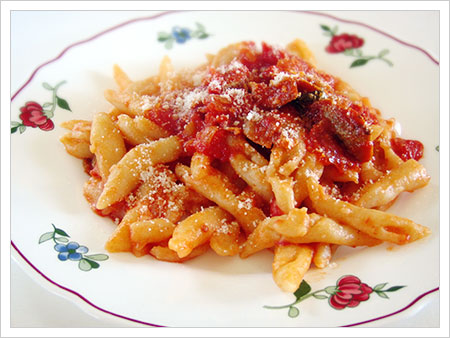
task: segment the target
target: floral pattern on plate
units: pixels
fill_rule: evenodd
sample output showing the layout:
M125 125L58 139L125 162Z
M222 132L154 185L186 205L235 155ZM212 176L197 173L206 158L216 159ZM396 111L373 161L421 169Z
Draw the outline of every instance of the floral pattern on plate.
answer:
M53 228L53 231L47 232L41 235L39 239L39 244L51 240L55 243L54 250L58 252L57 258L61 261L65 261L69 260L74 261L78 261L78 268L83 271L88 271L99 268L100 264L95 261L105 261L110 257L105 254L101 254L85 255L90 250L85 246L80 246L77 242L69 241L70 236L63 230L52 224Z
M326 287L326 288L311 292L312 288L304 279L299 287L294 293L296 300L290 304L279 306L264 306L264 308L271 309L279 309L288 308L288 316L292 318L296 317L301 313L295 305L310 297L323 300L327 299L330 306L337 310L342 310L346 308L353 308L358 306L362 302L369 300L371 294L374 293L383 298L389 299L387 293L397 291L405 287L406 286L394 286L387 289L384 289L388 283L381 283L371 287L364 283L357 277L353 275L345 275L338 279L335 285Z
M393 67L393 63L385 57L389 52L389 49L383 49L376 55L364 55L361 49L365 42L364 39L356 35L345 33L337 34L338 27L331 28L326 25L320 25L325 35L331 37L331 39L328 45L325 49L328 53L335 54L342 53L347 56L356 57L356 60L351 63L350 68L362 66L368 63L369 61L378 59L383 61Z
M210 35L202 24L196 22L196 28L193 30L189 28L185 27L175 26L172 28L171 32L159 32L156 39L160 42L163 42L166 49L171 49L174 43L182 44L191 39L191 38L204 39L208 38Z
M34 101L28 101L20 109L21 114L19 116L21 122L13 121L11 123L11 133L14 133L18 131L22 134L25 131L27 127L38 128L44 131L50 131L54 129L54 124L52 120L56 107L71 111L70 107L67 101L57 95L58 88L66 82L64 80L53 87L44 81L43 86L44 88L52 92L51 102L46 102L41 105Z

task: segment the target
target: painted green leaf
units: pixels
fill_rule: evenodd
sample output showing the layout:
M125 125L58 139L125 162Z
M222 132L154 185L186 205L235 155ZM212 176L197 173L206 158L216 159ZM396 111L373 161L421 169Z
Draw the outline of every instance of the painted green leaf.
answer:
M204 39L210 36L208 35L210 34L208 34L204 32L200 32L198 36L199 39Z
M324 289L326 293L330 294L331 295L335 294L338 290L336 286L330 286L328 287L327 287Z
M297 307L292 306L289 308L288 315L289 317L294 318L298 316L299 315L299 311Z
M164 45L166 49L171 49L173 45L173 39L170 39L166 41Z
M327 299L328 297L324 295L319 295L313 294L313 297L317 299Z
M389 50L387 49L383 49L383 50L379 52L378 57L381 58L388 54L389 52Z
M196 22L196 25L198 29L199 30L204 32L205 30L205 29L204 25L200 24L202 23Z
M55 228L55 232L60 235L63 236L70 237L64 230L57 228Z
M19 129L20 134L21 134L26 130L26 126L25 125L21 125L20 124Z
M53 238L53 232L47 232L43 234L42 234L39 239L39 244L43 243L44 242Z
M157 36L158 41L162 42L172 38L171 34L164 32L159 32Z
M108 259L109 257L108 255L104 254L96 254L92 255L85 255L85 257L93 260L99 261L103 261Z
M15 133L18 129L20 127L18 126L16 127L12 127L11 130L11 134Z
M378 284L375 286L373 288L374 291L382 290L388 283L381 283L379 284Z
M97 269L100 265L96 262L89 259L84 259L91 267L92 268Z
M66 237L59 237L54 239L59 242L66 243L69 241Z
M350 66L350 68L361 66L365 65L369 60L367 59L358 59L354 61Z
M435 150L439 152L440 148L438 144L435 148Z
M378 294L377 295L381 297L382 298L384 298L389 299L388 295L385 293L380 291L376 293Z
M42 85L45 89L49 90L53 90L53 89L48 83L44 82Z
M21 125L21 123L16 121L11 121L11 127L17 127Z
M81 259L79 262L78 266L80 270L85 271L90 271L92 268L91 264L85 259Z
M301 298L303 296L307 294L311 291L311 288L309 284L304 280L303 280L300 285L298 289L294 292L294 296L295 296L297 300Z
M67 101L57 96L56 95L57 103L57 104L60 108L71 111L71 110Z
M393 286L386 290L383 291L388 292L394 292L401 289L405 287L406 286Z
M331 32L331 30L329 26L321 24L320 26L324 31Z

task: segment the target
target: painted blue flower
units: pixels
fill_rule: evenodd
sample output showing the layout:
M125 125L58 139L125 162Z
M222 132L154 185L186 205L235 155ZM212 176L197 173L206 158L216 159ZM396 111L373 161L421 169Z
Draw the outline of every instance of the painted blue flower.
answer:
M172 34L175 39L177 43L183 43L187 41L187 40L191 38L190 30L185 28L182 28L178 26L174 26L172 30Z
M66 261L68 259L75 261L77 261L81 260L83 254L88 252L88 248L84 246L80 246L77 242L70 242L66 244L56 244L54 248L58 253L59 251L58 258L58 259L62 261Z

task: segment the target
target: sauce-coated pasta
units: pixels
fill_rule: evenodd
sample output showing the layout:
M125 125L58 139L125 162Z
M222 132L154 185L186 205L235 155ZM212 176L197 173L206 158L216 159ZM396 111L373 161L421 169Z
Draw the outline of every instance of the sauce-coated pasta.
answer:
M427 236L431 231L426 227L385 211L403 191L411 192L427 185L430 178L419 161L423 154L423 145L418 141L400 139L394 129L394 121L383 119L380 112L342 80L315 68L315 57L303 41L296 39L283 50L264 43L242 42L225 47L196 69L175 72L168 56L162 60L158 74L139 81L132 81L119 66L114 66L114 77L118 88L107 90L104 97L114 106L110 112L99 112L93 116L93 122L76 120L63 123L69 132L60 139L68 153L83 160L85 171L90 175L83 192L92 209L101 216L109 216L118 225L105 246L111 252L128 251L138 256L147 255L169 262L183 262L201 255L210 248L219 255L247 257L265 249L274 251L273 278L281 290L294 292L311 266L326 268L338 246L375 246L385 241L403 245Z

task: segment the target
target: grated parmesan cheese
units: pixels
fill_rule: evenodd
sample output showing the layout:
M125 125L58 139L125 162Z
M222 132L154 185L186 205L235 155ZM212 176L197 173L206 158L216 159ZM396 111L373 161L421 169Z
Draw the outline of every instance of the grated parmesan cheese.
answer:
M295 75L284 72L280 72L270 81L270 85L276 86L277 85L281 82L287 79L295 77Z
M255 122L259 121L264 117L261 114L254 110L250 110L247 115L246 118L248 121L252 121Z

